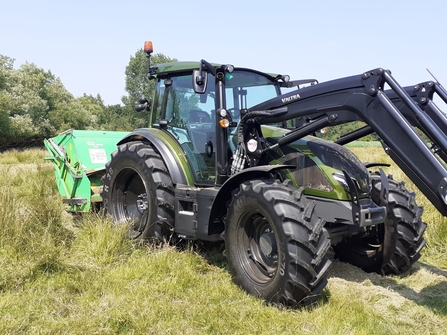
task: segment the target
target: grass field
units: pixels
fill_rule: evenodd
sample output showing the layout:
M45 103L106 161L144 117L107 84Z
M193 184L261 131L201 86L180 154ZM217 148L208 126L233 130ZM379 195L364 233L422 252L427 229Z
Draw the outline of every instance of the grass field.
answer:
M153 248L136 246L126 239L126 227L116 226L98 214L91 213L82 217L66 214L55 186L52 166L44 161L45 151L36 149L22 152L12 151L0 154L0 334L279 334L445 334L447 329L447 222L422 195L418 195L418 204L425 206L424 219L429 226L426 233L427 245L420 261L405 275L381 277L375 274L368 274L350 265L335 261L328 273L328 285L323 292L323 299L317 305L303 309L289 310L269 306L261 300L246 294L232 283L225 259L220 252L210 251L206 252L192 245L180 251L172 247ZM364 161L389 161L380 147L352 148ZM397 168L388 168L386 172L393 174L396 181L407 179ZM416 191L413 184L407 181L407 188Z

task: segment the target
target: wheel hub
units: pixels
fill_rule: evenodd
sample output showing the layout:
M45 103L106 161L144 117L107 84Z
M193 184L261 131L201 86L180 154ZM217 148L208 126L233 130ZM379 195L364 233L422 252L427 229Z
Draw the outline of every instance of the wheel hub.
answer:
M272 253L276 253L276 248L277 250L275 235L268 231L266 232L260 236L259 243L261 252L266 256L273 256Z
M141 215L142 214L148 209L148 203L147 194L145 193L138 195L137 204L137 208Z

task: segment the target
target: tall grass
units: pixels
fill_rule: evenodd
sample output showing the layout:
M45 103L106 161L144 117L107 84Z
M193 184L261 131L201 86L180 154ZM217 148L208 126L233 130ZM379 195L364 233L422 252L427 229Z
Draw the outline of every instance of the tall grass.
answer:
M329 284L323 292L324 297L316 306L295 310L282 310L246 294L233 284L222 255L216 252L205 252L192 245L188 246L181 252L171 247L153 248L133 245L126 237L126 227L114 225L100 214L92 213L81 217L65 213L55 185L52 167L43 161L44 151L30 152L37 160L16 157L28 157L25 151L0 154L0 334L277 334L418 334L423 333L444 334L447 327L447 268L442 260L445 253L445 237L439 217L428 208L423 216L428 225L427 236L430 257L425 257L405 275L384 277L365 273L347 264L335 262L328 273ZM367 156L369 161L388 159L379 151L368 152ZM398 172L391 171L398 180Z
M0 259L1 274L0 281L0 288L18 288L23 286L25 282L31 279L40 272L50 271L59 265L64 246L73 238L72 234L61 226L63 209L55 196L54 188L50 183L51 170L43 168L39 165L27 167L23 166L19 167L0 165L0 228L1 232L0 241L1 252Z
M41 149L34 148L36 149L20 150L14 149L2 154L0 152L0 164L4 165L19 164L39 164L43 162L44 157L46 157L46 152Z

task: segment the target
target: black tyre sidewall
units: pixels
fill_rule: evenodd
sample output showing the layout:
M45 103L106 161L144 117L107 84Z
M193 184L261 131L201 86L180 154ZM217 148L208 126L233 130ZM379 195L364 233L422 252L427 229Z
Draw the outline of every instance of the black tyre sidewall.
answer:
M400 274L410 269L413 263L417 261L420 257L420 252L425 244L425 240L423 237L426 225L422 220L423 208L418 206L415 199L415 193L409 192L406 188L404 182L397 182L392 179L392 176L388 176L388 181L390 188L387 212L388 210L387 221L385 225L385 232L384 245L382 248L382 262L379 273L384 275L393 274ZM380 203L380 191L382 186L378 172L370 176L373 183L372 196L373 200L378 204Z
M313 208L303 194L299 200L294 195L299 191L270 180L244 182L231 201L225 220L226 226L225 236L226 252L230 269L234 282L240 286L249 293L263 298L267 301L277 305L294 306L300 304L305 299L311 296L315 297L314 301L318 299L318 294L326 284L324 273L331 262L325 257L330 244L323 235L321 229L324 223L314 214ZM251 272L246 249L247 245L241 242L245 232L246 219L249 215L258 213L263 216L269 223L275 235L278 256L276 266L276 272L269 280L265 275L257 280L256 275ZM306 215L310 216L306 220L302 219Z
M142 181L147 195L147 215L144 221L139 227L130 227L135 230L129 234L134 238L143 239L158 237L159 233L156 230L156 225L150 224L157 221L157 208L156 185L152 177L152 169L142 157L138 154L138 150L145 146L139 143L128 143L121 146L111 160L106 166L106 172L103 178L103 198L104 208L107 213L112 216L113 220L118 223L119 219L118 214L119 199L116 192L117 184L123 182L120 178L121 174L126 170L131 169L138 174Z
M228 219L229 224L226 232L227 240L236 242L234 243L227 243L227 255L229 260L230 270L236 283L247 290L247 292L257 296L263 296L269 301L274 299L274 298L287 283L287 278L278 271L272 280L265 284L257 283L251 279L246 273L247 269L241 265L241 247L242 249L241 240L245 228L242 222L232 214ZM278 266L284 268L286 263L290 263L287 252L287 243L280 243L280 241L284 241L288 239L283 233L280 227L282 221L277 217L273 216L267 209L269 206L262 195L249 197L238 198L233 205L234 210L233 213L238 213L241 219L248 214L252 212L251 208L256 207L260 214L268 220L273 230L276 237L276 241L278 248ZM237 223L233 223L235 220Z
M387 206L387 213L386 223L380 225L379 230L379 235L380 243L379 247L368 247L367 240L358 235L346 237L338 244L334 248L336 258L361 268L367 272L375 272L383 275L394 274L399 274L408 270L411 266L420 256L420 250L426 242L422 236L426 225L421 220L422 209L416 205L415 198L415 194L410 192L405 188L403 182L399 183L393 180L391 176L388 176L388 182L390 187ZM380 173L376 172L371 174L372 186L372 199L377 205L381 205L380 194L382 186ZM410 241L414 241L414 245L411 245Z

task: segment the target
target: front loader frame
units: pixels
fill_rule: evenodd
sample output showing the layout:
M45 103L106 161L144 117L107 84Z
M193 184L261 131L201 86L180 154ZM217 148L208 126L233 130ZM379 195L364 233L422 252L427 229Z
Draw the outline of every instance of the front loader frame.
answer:
M426 84L431 90L427 93L426 88L423 96L419 97L420 103L424 103L423 108L414 101L419 96L410 96L408 90L401 87L388 71L378 68L359 75L343 78L299 89L269 100L254 107L246 112L246 117L259 116L259 111L266 110L273 111L278 108L278 113L272 113L268 116L258 118L257 122L262 124L283 122L292 119L298 119L300 123L297 128L279 140L277 144L266 148L265 151L289 143L312 133L317 129L357 120L366 122L369 128L363 129L363 133L376 132L382 140L385 150L396 163L409 177L439 211L442 215L447 216L447 179L446 156L447 150L446 117L432 100L433 93L437 93L446 102L447 95L442 86L435 84ZM431 149L412 126L417 126L433 143ZM390 87L390 91L384 91L385 83ZM283 107L287 107L287 113L283 112Z

